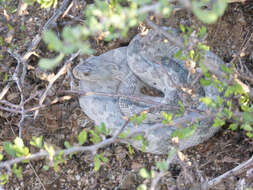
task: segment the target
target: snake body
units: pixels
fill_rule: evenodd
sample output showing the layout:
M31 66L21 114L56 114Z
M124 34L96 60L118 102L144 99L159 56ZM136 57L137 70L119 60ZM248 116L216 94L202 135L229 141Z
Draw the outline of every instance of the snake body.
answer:
M95 56L83 61L73 69L73 73L76 78L80 80L80 90L113 94L117 93L134 96L137 96L155 101L172 105L176 105L178 100L182 100L182 94L176 86L187 87L192 82L192 78L188 72L183 61L178 60L172 57L180 49L174 46L155 33L151 31L145 36L138 35L131 41L128 47L119 48L105 53L99 56ZM125 122L121 116L129 116L151 106L150 104L137 102L123 97L119 98L100 96L92 96L80 96L79 101L80 105L84 112L99 125L104 122L106 126L111 129L112 135L116 133ZM171 135L177 127L165 125L157 129L148 130L157 125L162 125L160 118L156 115L150 114L149 122L144 123L139 126L148 131L144 135L149 143L145 151L158 154L168 153L172 146ZM192 136L186 139L179 141L179 149L184 149L198 144L206 140L220 129L211 127L212 120L200 121L200 126L197 128ZM194 108L204 111L207 109L205 105L197 101L200 96L208 96L215 99L218 94L217 90L213 86L208 86L202 88L197 95L190 97ZM163 92L165 98L157 97L148 97L140 92L140 88L144 83ZM216 55L208 51L205 55L204 60L217 63L218 65L224 63ZM124 141L123 139L123 143L130 143L135 147L140 149L142 144L136 140ZM187 117L194 117L202 114L195 112L187 112ZM125 129L135 130L137 127L130 122ZM175 114L177 110L166 110Z

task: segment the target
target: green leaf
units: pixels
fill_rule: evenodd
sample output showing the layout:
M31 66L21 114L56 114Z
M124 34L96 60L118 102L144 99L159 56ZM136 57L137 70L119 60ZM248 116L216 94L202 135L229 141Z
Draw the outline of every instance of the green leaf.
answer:
M9 178L10 177L6 174L2 174L1 176L0 174L0 185L3 185L7 183Z
M78 138L78 142L81 146L82 145L86 142L87 138L87 131L84 129L79 133Z
M229 108L232 108L232 102L229 100L228 99L226 103Z
M45 171L48 171L50 167L48 165L44 165L43 168Z
M145 179L150 178L150 174L147 170L146 168L141 168L139 172L139 175L143 178Z
M35 1L33 0L25 0L23 1L29 5L33 5Z
M0 161L3 160L4 156L4 155L0 153Z
M151 0L140 0L142 1L138 0L130 0L133 2L137 3L139 5L144 5L149 3L153 1Z
M35 137L33 136L31 141L30 142L31 145L37 147L38 148L42 148L43 136L37 137Z
M160 162L156 162L156 166L160 171L165 172L168 170L168 165L166 161L167 160L164 160Z
M198 100L201 102L205 103L208 107L212 107L215 108L216 106L212 99L209 97L202 97Z
M230 95L234 93L234 86L228 86L226 90L224 95L226 98L230 96Z
M247 132L246 135L250 138L252 138L253 137L253 133Z
M124 139L129 135L125 132L122 132L119 136L120 139Z
M219 108L220 107L223 105L223 100L224 102L223 98L222 98L219 96L217 96L216 100L216 104Z
M243 124L241 127L241 129L244 129L245 131L252 132L253 130L253 128L247 123Z
M177 118L182 116L185 111L185 109L184 105L182 101L178 101L178 105L180 106L179 110L175 116Z
M7 72L4 74L4 78L3 81L6 82L8 81L9 77L8 73Z
M208 80L201 78L200 81L201 86L208 86L212 84L212 80Z
M163 125L164 123L165 125L170 123L173 117L173 114L171 113L162 112L162 113L164 120L162 121Z
M99 154L99 158L102 162L106 163L110 160L108 158L104 157L104 155L103 154Z
M203 1L192 0L192 10L194 14L198 17L198 19L205 23L210 24L215 23L220 15L221 16L222 16L227 6L227 4L226 0L224 0L214 1L213 5L213 9L211 10L203 9L202 7L206 5Z
M174 58L177 59L182 60L186 60L186 58L187 57L183 56L182 50L181 49L179 50L174 54Z
M180 27L179 25L181 32L185 33L186 31L185 26L182 24L180 24Z
M20 165L18 168L16 162L13 166L12 171L16 176L16 177L20 179L22 176L22 169Z
M249 112L245 111L244 113L243 111L243 118L244 122L246 122L250 124L253 124L253 114Z
M146 119L147 115L147 114L143 112L143 114L142 112L140 116L135 115L131 117L130 116L130 121L134 123L135 125L139 125Z
M238 128L238 124L237 123L233 123L229 125L229 129L231 129L233 131L237 129Z
M141 135L137 135L133 137L133 139L139 141L141 141L145 138Z
M231 118L233 114L228 108L224 108L224 112L228 119L230 119Z
M63 47L64 47L61 41L62 40L59 40L55 33L53 31L49 30L50 31L46 31L43 35L43 40L47 43L50 50L54 50L60 52L61 52Z
M24 147L24 144L22 139L18 137L16 137L14 141L14 142L17 147L22 148Z
M172 133L172 137L178 137L180 139L185 139L193 135L197 127L197 125L191 125L193 126L178 129Z
M128 129L127 132L122 132L119 136L119 138L123 139L127 138L127 137L130 133L130 129Z
M245 92L241 85L237 83L235 83L234 88L234 95L240 94L239 95L245 94Z
M177 151L177 149L173 147L172 147L168 155L168 159L167 157L168 160L174 159L173 158L175 155Z
M102 124L99 126L95 126L95 130L97 134L109 135L110 133L110 129L106 129L106 127L104 123L100 123Z
M128 144L127 146L129 154L132 155L134 154L134 150L131 145L132 144Z
M138 186L137 189L138 190L147 190L148 189L146 185L147 184L142 184Z
M189 57L193 60L194 59L195 51L194 50L190 50L189 53Z
M58 155L54 156L54 171L57 172L59 171L59 164L64 163L65 159L64 161L63 156L64 151L62 150L61 150Z
M145 152L146 148L148 144L148 141L143 138L141 150L143 152Z
M16 137L15 141L14 139L14 144L13 144L9 142L4 143L4 150L9 154L13 156L21 157L22 156L28 156L29 154L29 149L26 147L25 147L22 139L18 137Z
M12 156L15 156L16 154L16 152L12 143L10 142L4 142L3 148L7 153L8 154Z
M198 43L198 47L197 45L198 49L206 51L209 51L210 49L210 47L199 42Z
M94 171L96 171L96 172L100 169L101 165L101 162L98 155L95 155L94 160Z
M50 70L56 67L64 57L64 55L65 54L61 53L56 57L51 59L43 58L39 60L39 67L44 70Z
M90 140L95 144L99 143L99 141L100 143L102 139L101 138L94 130L91 130L89 131L91 135L92 136Z
M151 170L151 178L154 178L156 174L157 173L153 170Z
M54 154L55 156L55 151L52 145L49 145L45 143L44 146L45 150L49 153L49 159L52 160L53 160Z
M10 24L9 23L7 24L8 28L9 31L13 31L14 29L14 27Z
M222 127L225 123L225 121L219 117L217 115L212 126L215 127Z
M69 141L64 141L64 146L69 149L71 146Z
M198 35L201 40L204 36L205 37L207 31L205 26L201 26L201 28L199 28Z
M233 70L225 65L226 64L223 64L222 63L221 68L225 73L232 74L233 72Z
M201 62L203 61L200 61L199 65L201 69L204 74L208 74L208 70L206 66Z

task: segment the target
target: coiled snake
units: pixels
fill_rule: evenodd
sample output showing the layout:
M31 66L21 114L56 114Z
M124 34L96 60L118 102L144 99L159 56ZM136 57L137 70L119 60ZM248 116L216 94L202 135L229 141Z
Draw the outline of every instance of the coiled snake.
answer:
M173 45L160 35L150 30L146 36L137 35L130 43L128 47L124 47L109 51L99 56L91 57L83 61L73 69L73 73L76 78L80 80L80 90L88 92L103 92L109 94L116 94L118 93L142 98L148 100L143 103L131 100L124 97L119 98L95 95L89 96L80 96L79 101L81 107L88 117L94 120L98 126L103 122L107 127L111 129L111 134L114 134L124 125L125 121L121 116L129 116L152 106L152 103L147 103L148 101L160 103L165 103L169 105L177 105L179 100L197 110L205 111L207 107L198 101L199 97L204 96L208 96L214 100L219 92L212 86L206 86L191 94L184 91L187 87L191 86L193 76L188 72L184 62L173 58L173 55L180 49ZM149 113L147 121L140 126L145 131L144 136L148 140L148 145L144 151L159 154L168 153L172 146L171 138L171 134L176 130L176 126L169 126L161 124L160 110L155 114ZM199 121L199 126L191 137L179 141L178 147L182 150L200 143L206 140L220 129L211 127L212 120ZM143 94L139 91L143 85L148 85L163 92L164 97L151 97ZM213 52L207 52L204 57L204 61L214 62L219 65L224 63ZM130 143L135 147L139 149L142 147L142 143L136 140L122 141L124 143ZM185 116L190 117L201 116L201 112L187 111ZM138 127L129 122L125 130L134 130ZM176 110L167 109L168 112L176 113ZM150 130L158 125L162 127ZM172 33L177 34L173 29ZM186 123L183 127L190 123Z

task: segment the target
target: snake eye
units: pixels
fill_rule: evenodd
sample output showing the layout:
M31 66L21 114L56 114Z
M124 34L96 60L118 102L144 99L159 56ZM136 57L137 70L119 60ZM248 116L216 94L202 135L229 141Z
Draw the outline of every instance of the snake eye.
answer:
M89 76L90 74L90 72L84 72L84 76Z

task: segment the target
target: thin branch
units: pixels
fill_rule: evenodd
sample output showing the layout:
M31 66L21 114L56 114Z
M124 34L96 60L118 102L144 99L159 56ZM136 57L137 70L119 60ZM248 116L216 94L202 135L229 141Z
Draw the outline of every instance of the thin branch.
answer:
M35 175L39 181L39 182L41 185L43 189L43 190L47 190L46 189L39 176L34 168L31 163L30 161L29 164L29 165L32 169Z
M166 37L168 40L177 46L184 50L185 49L186 49L182 40L182 39L177 36L173 35L172 35L166 31L165 31L161 28L148 19L145 20L145 21L147 24L149 26L154 30L159 33Z
M231 170L223 174L212 180L208 182L208 186L209 188L214 186L220 183L221 183L221 181L230 176L234 176L239 175L245 172L249 169L253 167L253 155L250 159L234 168Z
M58 72L49 82L49 83L46 89L42 95L39 102L39 106L41 106L43 103L50 89L54 83L59 77L67 72L68 68L70 68L70 64L72 60L73 61L80 53L80 51L76 52L78 53L72 54L72 55L69 59ZM34 119L36 118L39 112L39 110L36 110L34 115Z
M56 155L57 155L63 151L63 155L68 155L77 152L90 152L94 153L95 152L99 149L108 145L116 142L121 140L118 137L127 125L129 121L129 119L127 119L127 120L124 124L114 136L110 138L106 139L99 143L94 145L88 146L77 146L62 150L56 151ZM31 155L27 157L20 157L10 160L4 162L0 162L0 168L9 167L14 164L17 163L21 162L25 160L33 160L35 159L49 156L48 152L44 150L37 153ZM144 127L139 127L134 129L127 135L126 139L128 139L138 134L148 134L150 131L164 127L164 125L162 124L154 124L148 128ZM174 120L169 124L172 125L181 125L185 123L185 122L189 122L210 118L215 117L215 114L210 115L206 114L207 115L201 115L190 117L186 117L185 119L179 118Z
M65 10L69 4L73 0L64 0L59 9L57 9L53 15L45 24L42 29L41 34L37 34L34 39L33 39L31 44L26 52L22 57L23 70L21 78L21 82L22 86L24 85L24 81L26 73L27 61L31 55L32 55L34 50L38 45L40 42L42 38L42 36L46 30L47 30L54 24L61 14L63 14Z
M180 106L175 105L171 105L154 101L150 99L142 98L134 96L124 95L126 94L122 94L116 93L118 94L113 94L101 92L88 92L76 90L65 90L60 92L71 93L78 94L84 96L94 96L92 95L98 96L102 96L118 98L120 97L131 100L135 102L142 102L150 105L154 105L159 107L163 109L174 110L179 110L180 108ZM203 112L202 110L194 109L187 106L185 106L185 109L188 111L192 111L200 113Z
M161 179L163 177L169 173L168 171L160 171L152 180L150 190L156 190L156 187L158 183ZM174 155L170 158L167 159L166 164L168 167L169 167L171 163L177 155L175 152Z
M22 111L20 110L10 108L6 107L0 106L0 109L6 111L13 113L20 114L22 114Z
M9 89L11 85L12 82L13 84L13 81L17 81L17 78L19 77L17 77L20 70L21 61L21 57L16 53L12 52L9 48L8 50L8 53L12 56L17 60L17 65L15 69L14 73L11 78L11 81L9 82L8 83L4 88L0 94L0 100L2 100L4 96L5 96Z

